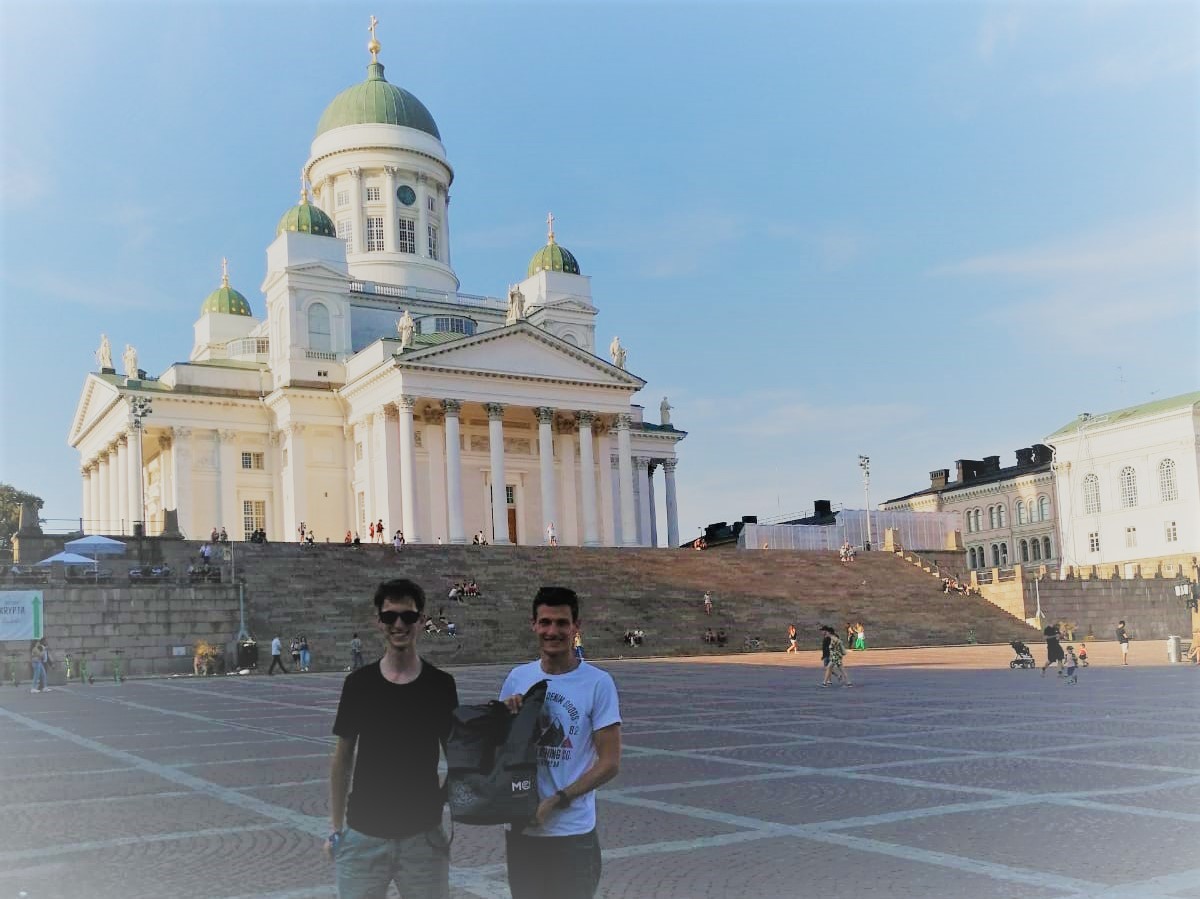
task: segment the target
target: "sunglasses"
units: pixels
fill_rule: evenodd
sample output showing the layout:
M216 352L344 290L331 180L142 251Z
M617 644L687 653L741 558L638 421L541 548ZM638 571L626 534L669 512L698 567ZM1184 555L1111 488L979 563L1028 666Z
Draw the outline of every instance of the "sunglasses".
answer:
M379 621L388 626L392 625L398 620L407 625L412 625L417 623L421 617L421 613L414 610L409 610L397 611L389 610L387 611L381 611L378 615Z

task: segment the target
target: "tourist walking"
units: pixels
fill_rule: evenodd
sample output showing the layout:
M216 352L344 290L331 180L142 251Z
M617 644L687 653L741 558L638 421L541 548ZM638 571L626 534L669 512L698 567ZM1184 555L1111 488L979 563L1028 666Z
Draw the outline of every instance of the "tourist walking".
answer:
M306 672L310 671L311 655L309 644L306 635L299 636L299 663L301 672Z
M356 631L352 636L350 643L351 657L351 671L355 671L364 666L363 643Z
M831 686L832 679L836 677L842 685L848 687L853 686L844 670L845 646L833 628L826 626L822 628L830 638L830 643L828 651L828 661L826 665L824 678L822 685L826 687Z
M823 635L821 650L821 666L823 670L828 666L829 660L829 652L832 641L832 630L826 626L822 626L818 629Z
M439 755L445 748L458 695L454 677L420 658L417 647L426 597L421 587L408 579L396 579L380 584L374 595L378 629L386 647L382 659L350 673L344 680L333 729L337 741L330 764L330 832L323 849L335 862L338 894L341 899L382 899L394 883L402 896L414 899L449 899L449 840L441 825L445 794L438 775Z
M285 674L289 673L287 668L282 664L282 642L280 637L276 634L271 641L271 649L272 661L267 673L272 676L277 666Z
M547 526L546 532L547 534L547 545L552 546L557 546L558 544L554 522L552 520Z
M854 649L857 650L866 650L865 629L863 623L858 623L855 630Z
M1126 629L1126 621L1120 620L1116 629L1116 638L1120 647L1122 658L1122 665L1128 666L1128 656L1130 639Z
M789 624L787 631L788 646L786 650L787 653L798 653L797 640L797 629L795 624Z
M1065 671L1066 677L1065 683L1070 684L1076 684L1078 681L1077 673L1078 665L1078 660L1073 646L1067 646L1065 662L1066 667Z
M384 532L384 528L382 518L377 521L375 531L377 542L381 544L385 543Z
M705 591L703 598L703 606L705 614L711 616L713 612L713 603L711 593L710 591Z
M30 693L37 693L44 692L47 688L47 674L46 667L49 661L48 651L42 641L36 640L31 647L32 683Z
M618 774L621 751L621 722L617 689L609 674L572 655L571 648L580 625L579 600L574 591L563 587L542 587L533 600L532 629L538 640L540 658L512 669L498 694L513 713L519 710L523 694L538 681L549 680L540 722L537 783L540 802L532 824L506 832L506 858L511 899L592 899L601 877L601 847L597 836L595 790Z
M290 643L289 649L294 668L300 668L300 640L298 635L293 637Z
M1044 632L1047 651L1047 660L1041 669L1041 675L1045 676L1046 669L1053 664L1057 664L1061 675L1063 662L1065 658L1061 644L1061 635L1056 624L1046 625Z

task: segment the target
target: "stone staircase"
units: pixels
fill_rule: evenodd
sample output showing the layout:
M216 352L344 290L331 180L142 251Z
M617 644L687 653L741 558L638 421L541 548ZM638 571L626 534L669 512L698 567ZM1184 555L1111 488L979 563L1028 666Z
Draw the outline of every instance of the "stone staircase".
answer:
M390 546L236 544L236 575L244 582L251 629L263 644L277 631L286 641L299 632L308 635L317 668L345 667L349 659L348 642L356 630L370 648L378 644L371 598L379 581L407 576L423 586L429 596L427 611L435 617L441 609L462 633L458 638L423 636L422 653L437 663L509 662L531 657L535 646L528 627L531 599L540 585L565 585L577 590L581 598L586 653L591 657L689 655L742 651L745 637L761 637L767 650L783 650L788 622L798 624L802 647L820 645L815 626L825 622L841 629L847 621L863 621L870 646L904 646L966 643L969 629L982 644L1038 637L1034 630L981 598L943 595L936 579L900 558L883 552L862 554L855 563L841 564L835 552L708 552L603 548L409 545L398 555ZM451 583L474 578L485 595L460 604L445 598ZM198 543L163 547L173 564L186 567L186 555L196 556ZM723 650L703 643L699 635L709 627L726 629L730 642ZM645 645L634 649L622 641L625 630L639 627L646 631ZM712 591L715 607L712 617L703 614L703 591Z

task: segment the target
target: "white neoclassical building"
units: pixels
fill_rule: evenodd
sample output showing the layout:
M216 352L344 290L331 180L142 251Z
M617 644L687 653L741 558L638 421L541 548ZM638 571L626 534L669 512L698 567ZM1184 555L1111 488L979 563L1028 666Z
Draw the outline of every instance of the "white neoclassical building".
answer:
M1147 577L1159 569L1164 576L1194 575L1200 548L1200 391L1099 414L1083 414L1045 438L1055 451L1054 472L1065 566L1113 565L1123 577L1135 576L1139 567Z
M174 509L180 531L192 538L224 526L234 539L263 527L271 540L296 540L302 522L323 542L354 531L366 541L369 522L382 520L387 535L401 529L409 542L465 543L480 530L492 543L547 543L551 525L558 543L573 545L674 546L679 544L675 481L676 445L686 434L672 426L665 397L651 423L632 400L645 383L625 368L626 351L614 337L603 359L596 353L596 305L575 257L557 242L550 216L548 238L529 263L524 278L500 298L463 293L451 263L449 190L454 176L433 117L414 95L387 82L373 37L367 78L336 96L321 117L304 170L299 203L284 214L267 252L261 320L224 272L220 286L202 304L189 357L154 378L138 368L135 350L127 346L119 374L105 336L70 426L69 443L80 452L84 517L88 531L129 534L143 520L150 535L162 531ZM658 535L657 496L666 506L666 541Z

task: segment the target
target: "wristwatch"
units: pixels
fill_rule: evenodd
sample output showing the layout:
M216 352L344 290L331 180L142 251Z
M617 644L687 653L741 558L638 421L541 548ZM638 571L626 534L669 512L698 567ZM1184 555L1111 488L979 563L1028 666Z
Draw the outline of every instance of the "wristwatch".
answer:
M331 849L335 850L340 842L342 837L341 832L339 831L333 831L328 835L327 840Z
M558 800L555 808L564 809L570 806L572 800L565 791L560 789L555 794Z

